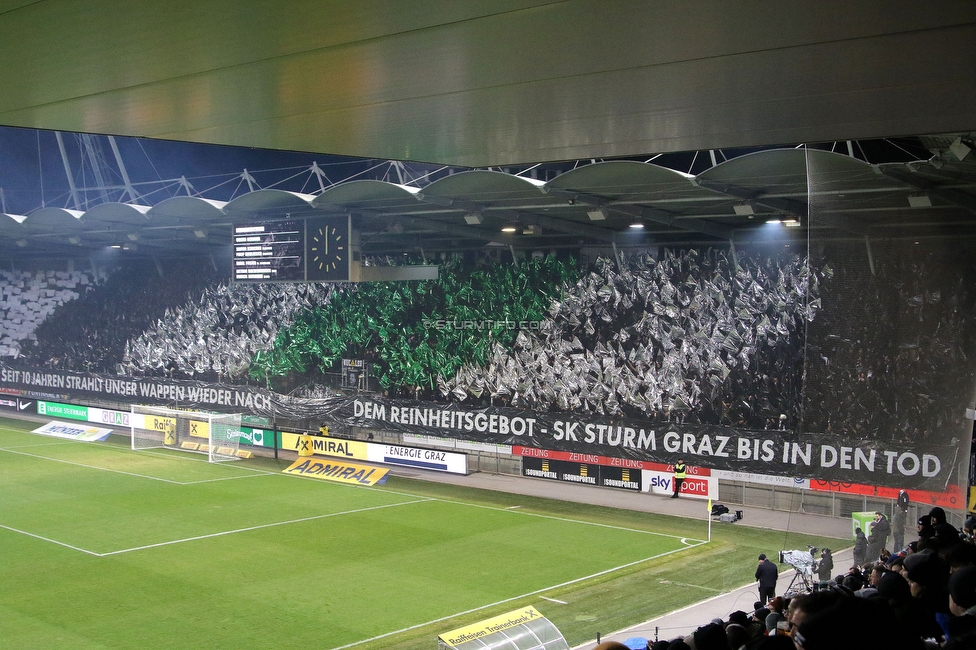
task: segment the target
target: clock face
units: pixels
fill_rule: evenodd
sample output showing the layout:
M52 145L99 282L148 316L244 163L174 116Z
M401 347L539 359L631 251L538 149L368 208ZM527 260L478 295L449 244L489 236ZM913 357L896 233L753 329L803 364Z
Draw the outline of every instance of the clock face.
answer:
M323 280L348 280L349 274L349 236L348 222L338 223L310 222L308 243L307 266L307 277L308 281Z

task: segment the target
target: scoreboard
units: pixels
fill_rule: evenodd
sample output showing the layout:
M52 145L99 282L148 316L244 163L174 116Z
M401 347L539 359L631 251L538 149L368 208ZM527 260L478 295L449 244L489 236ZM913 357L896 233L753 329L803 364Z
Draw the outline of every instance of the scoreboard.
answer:
M232 277L234 282L252 283L269 282L322 282L350 280L352 255L351 242L351 220L349 216L336 217L320 217L305 219L289 219L237 224L233 225L233 262Z

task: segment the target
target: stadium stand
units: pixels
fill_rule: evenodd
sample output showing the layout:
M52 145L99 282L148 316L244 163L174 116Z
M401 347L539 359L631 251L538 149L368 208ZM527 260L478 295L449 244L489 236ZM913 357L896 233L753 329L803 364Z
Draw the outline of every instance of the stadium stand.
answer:
M17 357L21 355L24 341L36 341L36 329L60 306L81 296L93 284L90 274L77 271L12 271L0 270L0 321L2 328L0 339L0 356Z

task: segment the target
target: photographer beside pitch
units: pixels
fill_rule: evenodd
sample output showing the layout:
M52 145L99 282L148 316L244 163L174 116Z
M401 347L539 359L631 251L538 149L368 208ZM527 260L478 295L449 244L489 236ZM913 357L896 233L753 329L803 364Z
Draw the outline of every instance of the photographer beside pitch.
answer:
M767 559L766 554L759 554L758 559L759 563L755 575L755 577L758 582L759 598L764 605L776 596L776 585L778 578L778 569L776 565Z

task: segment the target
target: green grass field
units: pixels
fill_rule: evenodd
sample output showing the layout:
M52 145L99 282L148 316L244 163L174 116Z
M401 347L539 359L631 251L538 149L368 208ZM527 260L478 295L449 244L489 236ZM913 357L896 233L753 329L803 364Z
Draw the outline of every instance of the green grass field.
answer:
M752 581L756 553L807 544L838 546L836 541L740 527L717 530L707 545L704 503L700 520L679 519L391 477L386 486L354 487L279 473L289 463L265 458L215 465L193 454L160 450L132 452L122 437L101 444L66 441L28 433L38 424L0 418L0 640L8 648L434 648L436 634L531 603L554 622L573 645Z

